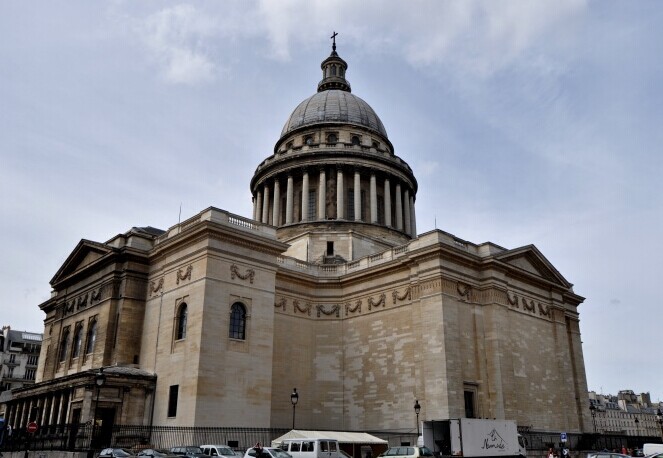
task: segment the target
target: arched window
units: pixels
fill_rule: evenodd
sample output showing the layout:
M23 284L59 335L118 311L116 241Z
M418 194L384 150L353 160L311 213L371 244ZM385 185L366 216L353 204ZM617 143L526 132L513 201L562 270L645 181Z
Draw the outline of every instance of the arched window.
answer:
M351 138L352 145L360 145L360 140L359 136L355 135Z
M60 343L59 356L59 362L63 362L66 358L66 357L68 350L68 346L69 330L68 328L64 330Z
M338 138L336 134L332 133L330 133L327 137L327 143L330 144L335 144L338 142Z
M336 66L332 64L331 71L332 76L336 76L337 72Z
M184 339L186 336L187 314L188 314L187 309L187 303L182 303L179 308L179 310L176 319L176 340Z
M78 325L76 328L74 335L73 341L72 352L72 358L76 358L79 357L82 343L82 325Z
M92 353L94 349L96 339L97 327L97 322L95 318L89 325L86 342L86 354Z
M230 321L229 330L229 338L244 340L245 338L246 316L246 309L244 305L236 301L231 307Z

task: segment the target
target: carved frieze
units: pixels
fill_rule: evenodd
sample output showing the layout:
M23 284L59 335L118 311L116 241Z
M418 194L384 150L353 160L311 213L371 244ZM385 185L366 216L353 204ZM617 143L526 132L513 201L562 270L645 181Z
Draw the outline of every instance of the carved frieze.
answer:
M357 313L355 312L361 313L361 309L362 301L360 298L359 300L357 300L354 306L354 308L350 303L346 303L345 306L345 311L346 315L350 314L351 313Z
M463 282L457 282L456 289L458 293L460 296L460 300L463 301L467 301L467 302L471 301L471 297L472 287L469 285Z
M395 305L398 301L411 300L412 294L412 289L409 285L405 290L402 295L398 295L398 290L394 290L392 293L393 304Z
M162 290L164 282L164 278L163 277L158 280L158 282L152 281L150 281L149 289L150 291L150 295L153 295Z
M286 309L287 299L284 297L282 297L280 301L274 303L275 308L282 308L283 311L287 310Z
M250 283L253 284L255 275L255 271L250 268L246 270L244 274L240 273L236 264L232 264L230 267L231 275L231 279L235 279L236 277L242 280L249 279Z
M311 315L312 304L307 302L304 306L300 306L300 304L298 300L293 300L293 310L296 314L296 312L305 313L309 316Z
M372 298L374 297L369 297L368 300L368 304L369 312L372 308L376 308L380 306L384 307L385 306L386 298L386 294L382 293L377 301Z
M178 284L179 286L180 281L189 280L191 279L192 269L192 265L188 265L186 269L178 269L176 276L177 276L176 284Z
M330 309L331 310L326 310L324 305L321 305L321 304L316 306L317 313L317 317L320 317L322 313L323 314L329 316L335 315L338 318L340 315L340 306L337 304L333 305Z

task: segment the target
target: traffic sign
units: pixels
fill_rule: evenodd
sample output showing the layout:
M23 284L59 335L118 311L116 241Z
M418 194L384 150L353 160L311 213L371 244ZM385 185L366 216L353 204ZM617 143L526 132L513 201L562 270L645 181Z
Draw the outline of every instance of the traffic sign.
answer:
M36 432L38 428L38 427L37 423L33 421L28 424L26 429L27 431L27 432L32 434Z
M566 432L562 432L561 435L561 439L560 437L561 442L565 443L566 441L567 443L567 434Z

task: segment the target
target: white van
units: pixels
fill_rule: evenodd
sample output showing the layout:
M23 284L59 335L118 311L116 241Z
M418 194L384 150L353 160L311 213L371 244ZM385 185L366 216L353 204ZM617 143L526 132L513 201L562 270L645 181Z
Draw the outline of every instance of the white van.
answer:
M206 455L209 455L213 457L230 458L239 458L239 454L234 451L227 445L221 444L223 445L201 445L200 447Z
M652 454L659 453L663 453L663 444L662 444L647 443L643 445L643 452L645 456Z
M286 439L281 442L280 448L284 451L288 452L293 458L341 458L339 452L340 448L337 440L331 439L307 438L301 439Z

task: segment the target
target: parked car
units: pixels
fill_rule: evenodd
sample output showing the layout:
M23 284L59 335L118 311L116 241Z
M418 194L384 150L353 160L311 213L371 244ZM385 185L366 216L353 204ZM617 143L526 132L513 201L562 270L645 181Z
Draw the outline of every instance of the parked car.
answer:
M196 446L177 446L171 448L170 451L173 454L181 456L185 456L191 458L210 458L210 456L204 453L200 447Z
M204 453L208 455L213 457L217 456L219 457L234 458L239 458L239 454L234 451L227 445L201 445L200 447Z
M100 453L97 458L123 458L135 456L127 450L122 448L104 448Z
M645 455L642 449L641 448L637 448L632 451L632 456L635 457L644 457Z
M629 455L621 454L622 453L606 452L596 452L588 454L588 458L630 458Z
M433 453L427 447L423 446L399 446L395 447L392 447L388 449L382 454L379 456L386 458L410 458L429 457L433 457Z
M290 454L284 451L279 448L271 447L263 447L261 455L257 457L257 453L255 448L249 448L245 453L243 458L293 458Z
M156 449L148 448L140 451L136 456L143 457L166 458L176 458L179 456L166 449Z

